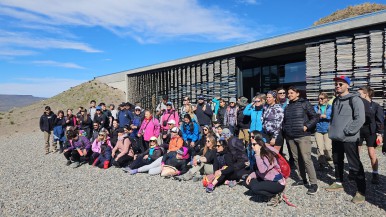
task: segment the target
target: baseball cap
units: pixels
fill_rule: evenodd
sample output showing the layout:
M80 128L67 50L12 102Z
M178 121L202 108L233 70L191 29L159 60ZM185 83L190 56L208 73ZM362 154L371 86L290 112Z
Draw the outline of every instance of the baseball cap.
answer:
M170 120L166 123L171 124L176 124L175 120Z
M221 134L222 137L227 138L231 137L231 133L229 129L228 128L224 128Z
M153 136L152 136L149 141L157 141L157 137Z
M203 95L199 95L198 98L199 99L204 99L204 96Z
M231 102L236 103L236 98L230 98L230 101L228 102L233 103Z
M334 80L334 81L338 81L339 80L343 81L349 85L351 84L351 79L349 77L345 76L342 75L342 76L335 77Z
M96 106L96 110L101 110L102 109L101 106Z
M176 127L173 127L171 130L171 132L176 133L180 132L178 131L180 130Z
M168 101L166 104L168 107L168 105L172 106L172 102Z
M140 106L136 106L135 109L136 111L137 109L141 110L141 107Z

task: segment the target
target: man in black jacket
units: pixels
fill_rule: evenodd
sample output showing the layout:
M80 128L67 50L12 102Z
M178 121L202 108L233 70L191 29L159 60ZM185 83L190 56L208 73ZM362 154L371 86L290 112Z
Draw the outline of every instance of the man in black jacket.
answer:
M199 123L201 127L205 126L206 125L211 126L211 120L213 113L213 112L210 105L206 103L205 104L204 96L200 95L198 98L198 102L196 111L195 112L196 115Z
M45 107L45 111L43 114L40 119L40 128L43 133L44 133L45 147L45 154L48 154L49 152L50 140L52 133L54 125L56 119L56 115L52 112L50 107L48 106ZM56 150L56 143L55 145L52 141L53 150L54 148L53 152L57 151Z
M249 142L249 131L251 119L251 116L245 116L243 113L243 112L245 108L248 104L248 99L245 97L241 97L239 101L239 109L237 113L237 126L236 128L239 133L238 136L239 139L243 141L244 145L248 144Z

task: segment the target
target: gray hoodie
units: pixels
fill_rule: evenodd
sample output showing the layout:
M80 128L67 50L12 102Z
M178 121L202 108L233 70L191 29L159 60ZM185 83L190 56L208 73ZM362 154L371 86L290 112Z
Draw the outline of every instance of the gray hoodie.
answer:
M360 134L359 133L360 129L365 121L365 113L363 101L359 98L359 93L350 93L342 97L337 97L333 105L333 111L332 116L331 123L329 127L329 137L331 140L343 142L358 142ZM349 98L352 98L352 109L349 102Z

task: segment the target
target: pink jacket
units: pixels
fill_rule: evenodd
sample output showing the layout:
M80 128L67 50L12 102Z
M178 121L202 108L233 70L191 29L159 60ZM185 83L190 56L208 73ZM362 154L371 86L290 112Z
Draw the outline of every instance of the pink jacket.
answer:
M274 160L273 164L270 164L268 159L266 158L261 159L260 155L255 155L256 160L257 170L249 175L253 178L256 178L258 175L261 179L271 181L278 181L281 185L285 185L285 181L284 176L283 178L278 170L281 168L276 159ZM268 146L268 148L276 153L278 153L278 151L274 148L270 146Z
M138 133L142 135L145 141L149 141L152 136L158 137L160 134L160 125L158 119L153 118L149 120L147 120L146 117L143 121L139 130Z
M161 115L161 120L160 122L161 126L161 130L164 131L165 131L169 130L169 126L167 124L168 121L173 120L175 121L177 129L179 126L179 117L178 112L173 109L169 110L165 110L162 116ZM164 121L166 124L166 126L163 125Z
M102 143L97 140L99 139L95 139L93 143L92 144L92 148L91 148L94 153L100 153L101 149L101 147ZM112 145L111 145L109 137L108 137L106 141L107 141L107 145L112 149L113 149Z

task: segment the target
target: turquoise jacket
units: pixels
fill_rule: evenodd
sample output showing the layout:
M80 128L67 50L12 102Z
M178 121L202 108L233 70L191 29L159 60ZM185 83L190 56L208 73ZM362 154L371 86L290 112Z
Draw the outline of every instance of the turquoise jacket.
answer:
M258 107L256 108L252 107L252 104L248 104L250 105L247 105L243 112L243 114L247 116L251 116L251 119L250 132L254 131L252 130L262 131L262 122L263 106Z

